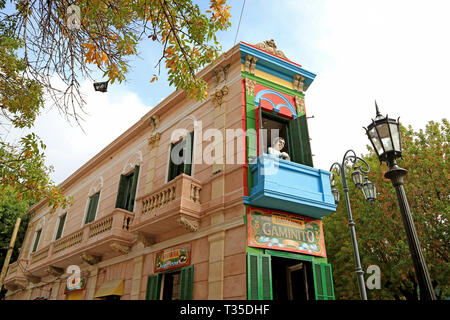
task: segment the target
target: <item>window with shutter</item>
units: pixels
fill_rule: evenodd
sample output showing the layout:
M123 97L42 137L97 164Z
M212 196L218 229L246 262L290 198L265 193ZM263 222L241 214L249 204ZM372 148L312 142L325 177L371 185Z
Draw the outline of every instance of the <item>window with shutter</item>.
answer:
M124 209L129 211L133 211L136 194L140 166L135 166L134 170L129 174L125 175L121 175L119 183L118 194L117 193L116 203L115 207Z
M288 139L289 153L291 161L313 167L312 155L311 150L306 116L304 115L289 121L288 126Z
M248 300L269 300L273 299L272 290L272 280L271 263L271 259L270 255L262 254L247 253L247 278Z
M193 146L194 138L194 132L190 132L188 138L180 141L171 145L168 181L170 181L182 173L189 175L191 175L192 171ZM173 160L181 158L182 162Z
M86 215L85 224L89 223L95 220L98 204L100 192L97 193L90 197L89 201L88 210Z
M60 238L61 238L63 230L65 224L66 216L68 214L64 214L59 218L59 222L57 231L55 239L56 240Z
M146 295L146 300L159 300L160 298L161 284L161 274L153 274L148 277Z
M334 300L334 292L332 274L331 265L326 263L313 263L313 267L315 288L316 300Z
M180 290L180 300L192 300L193 296L194 271L194 267L192 264L191 266L185 267L181 269Z
M43 229L39 229L36 233L35 241L33 247L32 252L35 252L37 249L39 242L42 230Z

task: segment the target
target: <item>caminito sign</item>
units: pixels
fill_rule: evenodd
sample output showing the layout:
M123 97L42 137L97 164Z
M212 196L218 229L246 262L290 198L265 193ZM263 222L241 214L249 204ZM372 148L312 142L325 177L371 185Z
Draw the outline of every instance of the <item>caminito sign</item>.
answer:
M187 247L169 249L161 251L156 253L155 266L155 272L159 272L164 270L186 266L190 264L191 250L190 246L185 246Z
M326 256L323 233L322 221L293 214L283 213L271 210L261 209L252 209L248 211L247 220L247 234L248 246L253 247L263 248L288 251L323 257Z

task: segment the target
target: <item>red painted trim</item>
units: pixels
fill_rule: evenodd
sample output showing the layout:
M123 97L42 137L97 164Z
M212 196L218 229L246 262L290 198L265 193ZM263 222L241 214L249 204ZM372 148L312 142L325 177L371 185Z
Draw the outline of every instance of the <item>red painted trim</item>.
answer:
M305 117L306 115L306 102L304 96L303 98L304 111Z
M254 46L254 45L249 44L241 41L241 43L242 43L251 47L257 50L264 52L273 56L280 59L295 65L301 67L303 66L292 61L281 57L273 54L267 51Z
M247 161L248 153L247 155L246 132L246 104L245 83L245 79L242 79L241 95L242 117L242 127L244 135L243 134L244 155L243 176L244 196L248 196L247 172L248 168Z

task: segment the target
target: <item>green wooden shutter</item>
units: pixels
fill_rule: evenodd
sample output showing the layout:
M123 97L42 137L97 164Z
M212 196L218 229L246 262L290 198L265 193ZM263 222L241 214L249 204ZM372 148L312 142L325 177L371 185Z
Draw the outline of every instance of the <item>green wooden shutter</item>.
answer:
M313 166L312 156L308 129L306 116L304 115L292 120L290 120L288 124L288 145L291 161L295 162L309 166Z
M315 286L315 290L316 300L335 300L334 292L331 265L326 263L313 263L313 270Z
M181 269L180 284L180 300L192 300L193 296L194 271L194 267L192 264L191 266L185 267Z
M127 210L129 211L133 211L136 193L137 186L139 173L139 166L135 166L132 183L131 185L130 196L130 201L129 201Z
M58 228L55 240L60 238L62 235L63 228L65 223L66 217L67 214L64 214L64 215L60 217L59 222Z
M116 203L115 207L118 208L122 208L124 209L126 198L126 193L128 180L126 176L125 175L121 175L120 178L118 192L116 200Z
M186 142L186 143L184 155L184 168L183 172L188 175L191 175L193 152L194 132L193 131L189 133L189 139L191 140Z
M161 282L161 274L157 273L159 274L153 274L148 277L146 293L146 300L160 300Z
M92 197L89 198L89 203L87 212L85 220L85 224L90 222L92 221L91 218L92 213L93 209L94 202L92 201Z
M260 256L261 262L261 279L262 295L262 299L265 300L272 300L272 289L271 268L271 259L270 255L262 255Z
M324 278L325 288L327 290L325 290L328 300L335 300L333 283L332 273L332 269L330 264L322 264Z
M247 280L248 300L269 300L273 299L272 290L271 263L271 259L270 255L263 254L259 254L247 253Z
M169 168L168 181L170 181L174 179L178 174L177 171L178 171L177 168L178 167L172 160L172 151L174 147L175 144L171 144L170 156L169 161Z
M89 200L89 204L87 213L85 221L85 224L91 222L95 220L95 217L97 209L99 198L100 193L97 193L92 196L91 196Z
M39 231L38 229L36 236L35 241L34 243L32 252L35 252L37 249L41 234L42 230L41 228Z

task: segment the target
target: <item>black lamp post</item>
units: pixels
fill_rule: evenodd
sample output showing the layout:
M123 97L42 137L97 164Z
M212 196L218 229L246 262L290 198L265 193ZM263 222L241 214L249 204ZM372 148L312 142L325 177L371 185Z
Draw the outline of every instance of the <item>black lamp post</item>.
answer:
M403 178L407 175L407 170L398 166L396 159L402 156L400 126L399 121L381 115L375 101L376 111L376 117L368 127L364 128L379 158L380 162L385 161L391 170L385 173L385 178L390 179L395 189L406 234L420 290L421 300L436 300L435 294L423 255L406 195L405 191Z
M362 300L367 300L367 296L364 279L364 272L361 265L358 246L356 236L355 224L352 215L349 196L349 192L345 170L348 169L348 164L350 161L353 165L352 179L355 185L362 190L366 200L372 204L376 197L376 189L374 184L368 180L366 175L364 182L364 174L367 174L371 170L367 162L357 156L353 150L348 150L345 154L341 163L333 163L330 169L331 174L330 176L332 192L336 204L338 204L340 199L339 191L336 188L334 178L333 169L337 171L341 175L343 187L345 195L348 217L348 225L350 230L356 267L355 272L357 277L360 294ZM366 169L356 166L357 160L363 163Z

